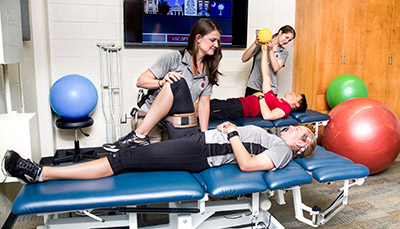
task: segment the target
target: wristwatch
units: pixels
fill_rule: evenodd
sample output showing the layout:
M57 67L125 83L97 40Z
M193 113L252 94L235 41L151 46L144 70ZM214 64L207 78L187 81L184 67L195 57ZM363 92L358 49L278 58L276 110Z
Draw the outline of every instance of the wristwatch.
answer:
M259 101L260 100L264 98L264 95L262 94L258 96Z
M227 138L228 140L233 137L235 136L239 136L239 133L237 131L233 131L227 134Z

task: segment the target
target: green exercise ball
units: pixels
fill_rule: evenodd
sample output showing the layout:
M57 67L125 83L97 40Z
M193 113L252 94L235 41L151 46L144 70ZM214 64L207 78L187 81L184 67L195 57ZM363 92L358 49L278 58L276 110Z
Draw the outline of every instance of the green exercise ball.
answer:
M326 94L326 98L329 106L333 108L337 105L347 100L354 98L364 97L368 97L368 91L367 87L363 81L358 77L354 75L350 74L345 74L339 76L332 80L328 87Z

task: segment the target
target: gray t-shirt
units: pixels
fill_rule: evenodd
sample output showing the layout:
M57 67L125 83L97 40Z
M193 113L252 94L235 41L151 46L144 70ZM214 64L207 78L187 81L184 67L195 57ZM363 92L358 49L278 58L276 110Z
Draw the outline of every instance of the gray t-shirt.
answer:
M251 125L238 127L238 132L242 142L245 147L252 156L262 153L266 153L271 159L275 166L276 167L272 170L284 168L290 161L292 157L292 151L283 139L275 135L270 134L265 130L259 127ZM210 167L220 166L226 164L237 163L230 143L227 138L227 134L220 132L216 129L205 131L205 141L207 145L208 153L207 161Z
M186 81L192 96L192 101L196 102L200 96L208 96L212 94L212 85L209 83L207 75L202 73L198 74L195 78L193 75L190 58L190 54L185 50L183 55L178 51L170 52L161 56L149 69L158 79L163 79L167 73L172 71L180 73ZM147 99L140 109L148 113L148 111L155 98L159 94L160 89L158 89Z
M261 61L261 45L258 45L255 49L253 53L254 54L253 61L253 66L248 80L247 87L260 91L262 91L262 82ZM270 75L271 83L271 89L273 90L274 94L278 94L277 72L274 72L270 63L270 55L268 55L269 77ZM282 60L285 65L286 60L288 56L288 52L283 46L279 46L277 50L274 52L276 58Z

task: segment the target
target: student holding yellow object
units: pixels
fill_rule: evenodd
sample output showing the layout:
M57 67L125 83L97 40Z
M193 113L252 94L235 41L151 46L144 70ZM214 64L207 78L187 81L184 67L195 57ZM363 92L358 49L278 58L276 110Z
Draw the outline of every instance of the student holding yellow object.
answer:
M295 31L290 25L286 25L281 27L277 33L273 35L271 40L267 41L268 45L268 56L269 74L271 81L271 86L274 94L278 95L277 73L285 64L286 60L288 56L288 51L282 46L287 44L295 38ZM261 62L261 46L262 42L258 35L255 41L251 45L242 55L242 62L246 62L253 58L253 65L249 77L246 89L245 97L254 93L262 91L262 85Z

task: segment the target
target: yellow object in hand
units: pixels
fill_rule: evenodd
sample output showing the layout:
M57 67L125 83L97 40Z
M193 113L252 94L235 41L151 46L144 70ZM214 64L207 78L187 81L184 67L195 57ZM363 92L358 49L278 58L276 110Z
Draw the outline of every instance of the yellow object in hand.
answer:
M262 42L260 43L265 43L269 42L272 38L272 33L269 29L265 28L264 28L260 30L257 35L259 40Z

